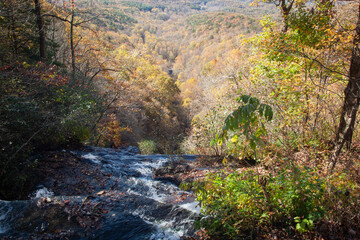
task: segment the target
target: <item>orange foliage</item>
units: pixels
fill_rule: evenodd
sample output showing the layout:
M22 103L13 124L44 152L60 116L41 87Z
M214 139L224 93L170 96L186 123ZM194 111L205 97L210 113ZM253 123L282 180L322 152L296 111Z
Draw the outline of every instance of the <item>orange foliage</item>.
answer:
M126 131L131 132L131 129L128 127L121 127L115 115L116 114L110 114L108 118L104 121L104 123L99 124L99 126L97 130L99 134L99 140L98 138L99 145L109 147L117 148L121 146L122 145L121 138L121 133Z

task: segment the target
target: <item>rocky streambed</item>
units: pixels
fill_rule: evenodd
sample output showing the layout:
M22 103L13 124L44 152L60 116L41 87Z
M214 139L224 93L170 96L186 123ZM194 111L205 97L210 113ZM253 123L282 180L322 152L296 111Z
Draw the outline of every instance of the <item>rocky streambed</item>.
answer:
M194 239L195 235L194 222L199 215L199 208L192 193L180 189L178 185L181 181L194 178L198 173L193 166L196 159L195 155L176 156L174 160L176 164L166 167L169 163L169 155L139 155L136 148L130 147L119 149L96 148L92 147L82 151L67 151L54 153L48 157L47 161L39 164L38 173L41 177L41 181L37 188L31 195L29 200L7 201L0 201L0 239Z

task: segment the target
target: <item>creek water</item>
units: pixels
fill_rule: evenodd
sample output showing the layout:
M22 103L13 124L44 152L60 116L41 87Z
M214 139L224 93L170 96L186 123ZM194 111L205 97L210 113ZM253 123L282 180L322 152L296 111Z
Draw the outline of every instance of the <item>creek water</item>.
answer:
M81 239L140 239L158 240L163 239L171 240L180 239L194 234L194 221L199 213L199 208L190 193L182 190L170 182L157 181L153 177L155 170L168 164L170 158L166 155L139 155L136 148L130 147L119 150L92 147L85 151L72 152L84 160L98 166L109 176L104 190L90 196L55 196L49 188L41 187L33 194L31 199L20 201L0 201L0 238L15 239L19 238L44 239L60 238ZM196 155L184 155L175 157L187 161L195 161ZM46 202L50 202L52 207L47 206ZM96 214L92 214L89 209L93 212L96 210ZM98 223L92 225L91 221Z

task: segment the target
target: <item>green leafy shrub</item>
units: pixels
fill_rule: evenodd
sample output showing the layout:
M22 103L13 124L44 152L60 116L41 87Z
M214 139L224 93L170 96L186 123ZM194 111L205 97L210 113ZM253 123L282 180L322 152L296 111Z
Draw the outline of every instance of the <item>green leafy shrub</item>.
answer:
M138 145L139 149L141 153L141 154L148 155L155 153L157 149L156 143L154 141L150 140L143 140L138 143Z
M247 235L254 230L257 224L262 217L264 211L265 201L262 195L261 187L257 183L255 174L251 171L240 173L233 173L226 176L222 173L209 174L204 182L198 183L193 183L193 189L196 193L197 199L200 203L201 209L203 216L196 226L205 228L209 235L219 239L222 235L226 239L233 239L243 234Z
M198 226L204 227L211 236L226 236L231 239L235 239L256 234L257 230L271 226L289 229L292 225L300 234L312 229L318 221L324 217L325 213L324 204L326 197L326 189L325 179L319 177L314 170L295 168L294 171L282 171L279 175L267 177L266 190L270 196L268 201L265 196L262 187L259 183L259 179L263 178L253 171L249 170L239 173L235 172L227 175L223 172L219 173L209 174L204 182L193 183L193 189L202 208L203 218L198 222Z
M252 150L256 153L257 148L265 146L263 139L267 133L264 123L266 121L271 121L273 117L273 113L272 109L269 105L261 103L257 98L246 95L241 95L237 100L241 105L226 118L223 129L222 138L218 141L224 141L228 136L228 131L237 131L236 135L232 138L237 138L242 135L245 137Z
M271 203L274 210L274 219L285 224L289 221L293 224L295 224L296 230L302 233L312 229L314 226L315 222L323 218L325 213L324 204L326 197L326 181L316 173L316 169L312 170L298 168L294 168L293 171L287 171L285 170L275 177L270 177L268 188L272 198L272 202ZM286 219L287 216L291 219Z

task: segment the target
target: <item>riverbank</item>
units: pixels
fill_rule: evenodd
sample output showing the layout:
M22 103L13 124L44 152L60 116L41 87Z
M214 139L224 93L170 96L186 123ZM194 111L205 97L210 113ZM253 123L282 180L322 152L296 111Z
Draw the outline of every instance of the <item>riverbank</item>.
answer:
M298 206L299 208L307 210L310 206L315 210L324 211L322 218L303 231L295 224L291 224L294 220L290 213L283 212L279 214L279 209L270 209L269 217L276 216L284 221L271 221L267 224L259 224L249 231L233 228L239 235L244 236L238 239L314 239L315 240L360 239L359 224L357 220L359 216L359 186L359 170L358 159L360 159L360 150L349 152L340 158L335 173L327 179L324 156L330 152L319 153L316 157L312 156L310 151L304 149L289 156L288 164L294 164L284 172L285 163L275 162L267 158L267 162L256 166L249 158L244 161L228 161L221 158L209 157L199 157L196 162L189 163L180 161L172 166L166 166L157 170L154 177L160 180L172 182L178 184L196 182L198 183L185 185L193 189L201 200L207 216L215 221L220 222L223 227L229 218L236 218L243 211L247 213L236 219L239 223L244 222L251 218L251 207L260 199L264 198L262 190L259 186L257 175L269 184L264 188L271 202L271 207L284 208L285 204L290 208ZM228 237L218 229L210 229L214 226L203 224L214 232L206 239L237 239ZM259 204L252 210L264 213L268 210L266 200L263 200L263 205ZM280 190L287 191L288 195L276 195L277 186ZM255 191L253 186L257 187L258 199L250 195ZM244 199L249 199L248 202L240 202ZM349 175L354 182L348 180ZM220 218L222 211L226 213ZM321 197L315 199L316 194Z

